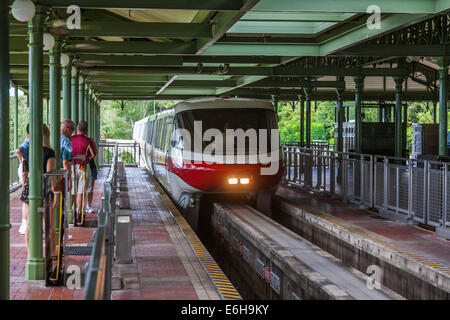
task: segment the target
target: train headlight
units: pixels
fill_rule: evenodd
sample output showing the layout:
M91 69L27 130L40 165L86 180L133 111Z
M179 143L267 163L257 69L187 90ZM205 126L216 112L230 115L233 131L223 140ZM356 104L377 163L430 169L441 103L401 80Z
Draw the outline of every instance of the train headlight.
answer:
M229 178L228 181L228 183L234 185L234 184L238 184L238 180L239 182L238 178Z
M249 184L250 180L249 178L240 178L240 184Z

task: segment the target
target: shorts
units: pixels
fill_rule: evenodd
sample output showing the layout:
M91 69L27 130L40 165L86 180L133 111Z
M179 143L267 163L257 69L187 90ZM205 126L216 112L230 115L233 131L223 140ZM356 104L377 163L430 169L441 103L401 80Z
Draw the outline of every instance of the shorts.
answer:
M75 181L76 183L76 188L77 186L76 193L78 194L82 194L83 192L83 173L85 172L85 194L92 192L92 178L90 165L88 164L85 165L85 170L86 171L80 170L80 166L79 164L75 164L75 172L72 171L72 195L76 194L75 193Z

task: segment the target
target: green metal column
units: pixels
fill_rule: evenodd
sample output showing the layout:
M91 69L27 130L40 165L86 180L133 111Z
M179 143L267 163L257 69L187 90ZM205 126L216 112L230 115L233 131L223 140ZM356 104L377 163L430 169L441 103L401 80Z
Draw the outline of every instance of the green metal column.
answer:
M311 99L310 95L313 89L309 87L305 87L304 90L305 94L306 110L306 139L305 147L310 149L311 145Z
M353 78L355 83L355 150L356 154L361 152L361 121L362 123L361 113L362 97L364 82L364 77L360 76L357 76Z
M88 136L91 138L93 138L92 123L93 115L92 117L93 105L93 98L91 92L88 97L88 99L89 103L87 108L88 120Z
M18 133L18 111L19 103L18 86L16 83L14 86L14 92L15 100L14 98L15 103L14 114L14 147L16 150L19 146Z
M402 127L402 91L404 79L403 77L394 77L396 102L395 105L395 157L402 157L402 143L403 139L402 134L403 136Z
M3 43L0 47L0 166L3 170L0 170L0 199L2 199L0 207L0 300L8 300L10 297L10 230L11 226L10 222L9 189L9 96L9 16L9 1L0 0L0 43Z
M383 108L381 107L381 103L378 107L378 116L377 118L378 122L381 122L379 123L383 122Z
M42 173L43 163L43 140L42 135L43 129L43 102L42 100L43 92L43 16L40 6L37 6L34 18L28 22L29 42L29 82L30 86L29 90L30 94L30 144L29 157L30 161L29 166L30 171L29 180L29 253L25 270L27 280L40 280L44 279L44 266L42 237L43 233L42 218L42 214L39 209L42 207L43 197L43 177Z
M439 156L448 156L447 137L447 127L448 119L447 115L448 111L447 109L448 97L448 67L450 63L450 58L439 57L437 60L439 67L440 86L439 97Z
M79 79L78 94L79 92L78 105L78 113L79 111L78 118L78 122L82 121L84 118L84 93L85 95L84 86L84 79L85 78L81 77Z
M304 93L302 92L300 92L299 96L298 94L299 101L300 121L300 147L304 147L305 143L304 134L305 136L304 127L304 114L305 108L304 103L305 105L305 100Z
M72 67L71 78L71 119L75 124L75 126L78 122L78 115L79 117L78 110L78 106L79 108L78 101L79 96L78 93L78 71L76 67Z
M87 79L85 77L84 86L85 90L84 95L84 102L83 119L81 120L86 121L88 120L88 115L89 97L89 88L87 83Z
M62 68L63 98L63 118L64 120L69 119L71 119L71 74L72 58L71 56L69 61L70 61L67 66Z
M337 125L337 134L338 138L336 142L338 152L342 152L343 150L343 122L344 114L342 96L344 92L344 89L336 89L337 97L337 110L336 115L337 115L336 119Z
M52 147L55 152L55 164L56 168L60 168L60 130L61 108L61 62L60 64L61 56L61 40L56 38L56 42L53 48L50 52L49 61L49 78L50 82L49 84L51 108L50 123L51 139L51 143Z

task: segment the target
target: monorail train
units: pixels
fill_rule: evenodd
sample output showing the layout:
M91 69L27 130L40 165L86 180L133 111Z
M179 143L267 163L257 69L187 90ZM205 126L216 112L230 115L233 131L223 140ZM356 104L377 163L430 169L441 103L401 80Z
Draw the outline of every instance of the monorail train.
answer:
M208 98L189 99L179 103L170 109L154 114L135 123L133 133L133 139L140 144L144 154L145 165L170 195L193 228L197 229L200 201L206 195L218 195L231 194L254 195L263 202L276 187L281 179L284 169L278 132L277 117L270 102L260 100L237 98Z

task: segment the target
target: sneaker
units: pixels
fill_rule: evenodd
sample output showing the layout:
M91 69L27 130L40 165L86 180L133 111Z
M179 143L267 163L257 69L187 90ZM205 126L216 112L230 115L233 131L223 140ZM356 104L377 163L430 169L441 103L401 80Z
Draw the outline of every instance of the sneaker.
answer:
M93 208L88 205L87 205L86 209L86 213L94 213L95 211Z
M19 233L23 235L26 233L26 230L28 226L28 220L24 219L22 219L22 221L21 225L19 229Z

